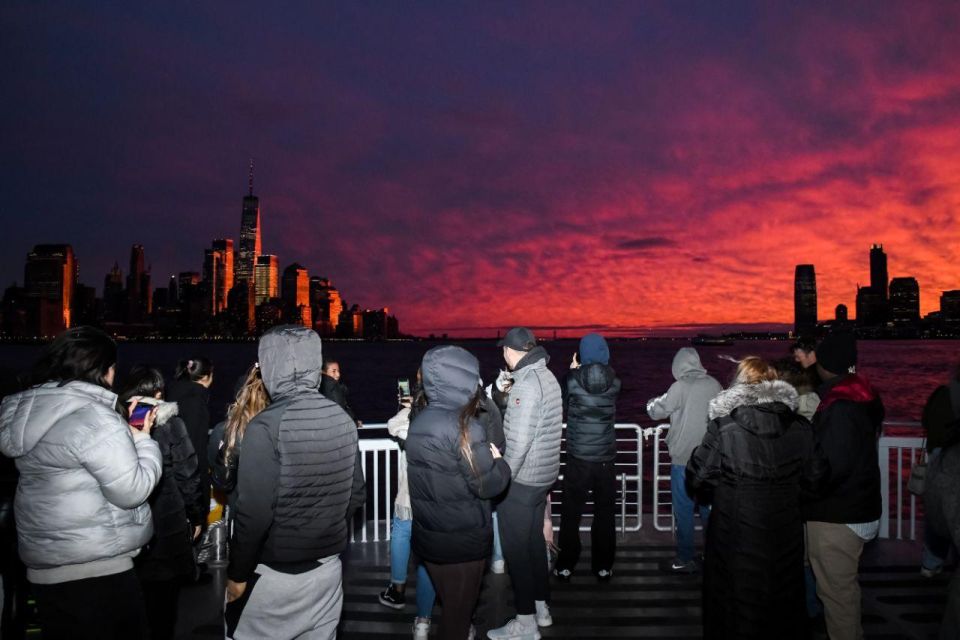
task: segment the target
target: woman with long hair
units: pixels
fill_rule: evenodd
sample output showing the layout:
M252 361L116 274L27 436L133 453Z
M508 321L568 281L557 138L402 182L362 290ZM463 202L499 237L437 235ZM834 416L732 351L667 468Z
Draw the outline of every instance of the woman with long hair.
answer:
M215 487L227 494L229 504L233 506L235 499L236 476L243 437L247 426L252 419L270 404L270 399L263 381L259 365L255 362L246 373L233 401L228 407L226 419L215 427L210 438L212 480Z
M805 638L803 531L800 513L801 490L816 491L829 477L829 464L814 437L811 424L797 415L798 393L791 385L777 378L775 369L760 358L751 356L740 360L733 385L710 401L708 428L701 445L694 450L686 469L688 486L713 503L706 539L703 586L703 630L705 638Z
M151 640L174 638L180 589L184 578L194 576L194 560L192 543L199 535L205 518L207 507L201 488L196 454L190 441L185 424L177 414L177 404L163 401L165 383L162 373L154 367L137 365L129 373L119 395L120 411L129 420L131 405L136 402L154 404L157 416L150 434L160 447L163 464L163 472L160 483L149 498L154 531L151 539L135 560L136 570L144 590Z
M401 410L387 422L388 433L397 441L400 448L398 463L398 488L394 506L394 514L391 525L390 551L391 567L391 582L379 595L379 602L385 606L399 610L405 609L405 594L411 547L412 515L405 448L410 424L427 404L422 383L422 372L417 370L416 385L411 397L400 397ZM417 561L416 604L418 612L413 624L414 640L428 640L436 593L424 563Z
M142 638L146 633L145 603L133 559L152 534L150 507L145 503L160 479L162 464L159 446L150 436L156 413L147 412L139 429L131 427L116 411L117 395L111 391L117 358L117 344L101 330L81 326L61 333L44 351L33 371L33 387L4 399L0 411L0 453L15 459L20 475L15 506L19 551L37 600L40 621L44 639Z
M510 480L510 470L497 448L487 440L484 428L477 417L485 398L479 386L479 363L473 355L460 347L440 345L425 353L421 368L427 405L410 424L406 443L407 469L413 518L412 549L425 564L443 605L439 636L442 640L463 640L468 636L471 617L478 598L486 562L490 555L493 538L490 500L505 490Z

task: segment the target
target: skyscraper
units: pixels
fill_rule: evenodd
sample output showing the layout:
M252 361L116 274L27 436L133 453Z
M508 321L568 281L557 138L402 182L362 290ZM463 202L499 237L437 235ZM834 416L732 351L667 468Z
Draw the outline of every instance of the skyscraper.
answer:
M908 324L920 322L920 296L919 285L916 279L912 277L896 277L890 283L890 309L893 322L899 324Z
M846 323L848 320L848 309L846 305L842 304L838 304L835 309L835 321L838 323Z
M279 297L279 278L278 257L274 255L258 255L256 259L255 276L255 304L259 305Z
M105 276L103 292L104 316L105 323L122 323L126 315L126 301L124 295L124 284L123 273L116 261L114 265L109 273Z
M145 257L144 246L135 243L131 248L130 261L130 270L127 276L127 287L126 291L127 301L127 311L126 322L135 324L144 322L149 314L152 306L151 296L150 273L145 267Z
M888 301L888 281L887 256L884 251L882 244L875 244L871 246L870 255L870 286L880 297L884 301Z
M241 222L235 277L235 282L248 281L254 283L256 276L255 266L257 258L262 253L261 240L260 209L259 200L253 193L253 160L250 161L249 190L248 195L243 198Z
M950 290L942 292L940 299L940 312L942 321L951 325L955 325L960 324L960 290Z
M53 336L72 326L72 305L77 279L78 270L72 246L68 244L52 244L48 245L36 245L26 258L24 288L29 307L28 312L28 324L35 334L41 336Z
M233 272L234 252L232 239L217 239L213 241L211 249L205 250L204 271L203 275L205 306L210 316L218 315L227 309L228 295L233 286Z
M804 264L795 266L794 298L795 316L795 334L808 333L815 329L818 317L817 308L817 297L815 269L813 264Z
M321 277L311 277L310 282L310 300L314 328L321 336L329 336L335 333L343 305L339 292L329 279Z
M282 281L282 297L285 319L292 324L299 324L312 328L312 318L310 304L310 285L307 269L295 262L284 270Z

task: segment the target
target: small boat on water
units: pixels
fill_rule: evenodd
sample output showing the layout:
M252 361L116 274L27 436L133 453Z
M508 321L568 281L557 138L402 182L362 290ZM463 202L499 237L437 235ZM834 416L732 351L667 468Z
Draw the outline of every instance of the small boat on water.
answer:
M701 334L691 339L691 343L695 346L732 346L735 342L733 338L729 337L715 336L705 335Z

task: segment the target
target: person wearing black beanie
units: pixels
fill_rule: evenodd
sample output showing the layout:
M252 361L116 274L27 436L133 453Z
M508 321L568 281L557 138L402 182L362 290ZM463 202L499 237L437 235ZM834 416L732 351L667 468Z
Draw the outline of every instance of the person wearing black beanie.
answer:
M826 493L811 497L802 509L807 525L810 562L816 577L817 595L822 599L828 635L833 638L862 638L861 611L861 595L858 579L859 559L865 543L877 536L882 509L880 474L877 462L877 442L882 426L884 410L880 397L863 376L855 372L857 357L856 338L847 332L826 337L816 349L817 371L823 382L817 391L821 401L813 420L815 434L830 462L831 478Z

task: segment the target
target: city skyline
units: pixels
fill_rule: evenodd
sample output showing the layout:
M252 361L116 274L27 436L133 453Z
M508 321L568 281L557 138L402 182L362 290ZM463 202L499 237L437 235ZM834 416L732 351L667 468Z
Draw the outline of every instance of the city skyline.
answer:
M923 316L938 308L936 292L956 289L960 271L951 267L960 249L960 139L960 5L882 2L863 7L754 2L589 7L564 3L485 7L316 3L279 10L239 1L228 12L197 6L170 8L80 6L10 2L1 7L10 99L0 106L0 131L7 151L0 157L1 273L19 281L24 254L41 242L70 242L79 257L80 281L97 286L128 246L146 246L155 280L202 267L197 261L215 238L232 238L239 253L236 204L252 156L256 161L263 250L328 277L353 296L391 306L410 333L493 334L513 324L662 333L696 324L793 326L793 267L815 263L821 316L843 303L855 314L855 283L870 283L862 247L879 241L897 258L888 278L916 277ZM250 25L262 27L262 37L249 39Z

